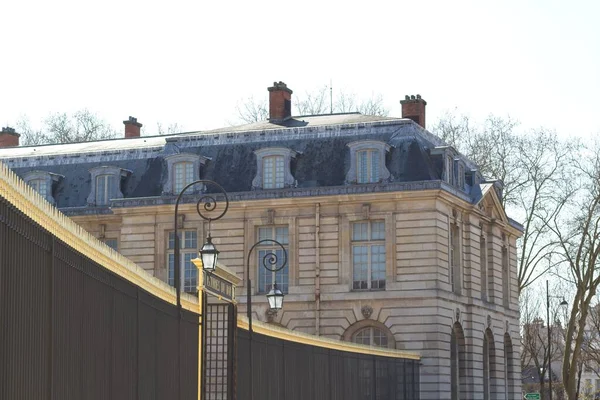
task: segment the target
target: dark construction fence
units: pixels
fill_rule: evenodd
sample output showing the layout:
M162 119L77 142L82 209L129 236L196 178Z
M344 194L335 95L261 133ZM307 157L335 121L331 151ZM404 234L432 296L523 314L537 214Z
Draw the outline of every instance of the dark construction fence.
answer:
M177 307L152 295L71 248L34 222L0 197L0 399L38 400L43 399L69 400L96 399L179 399L179 385L182 399L197 399L198 381L198 315L184 310L180 323ZM181 338L181 376L178 369L177 335Z
M419 360L388 357L335 350L322 347L288 341L252 332L252 337L247 330L237 329L237 400L249 400L251 387L254 394L253 400L273 400L277 399L296 400L419 400Z

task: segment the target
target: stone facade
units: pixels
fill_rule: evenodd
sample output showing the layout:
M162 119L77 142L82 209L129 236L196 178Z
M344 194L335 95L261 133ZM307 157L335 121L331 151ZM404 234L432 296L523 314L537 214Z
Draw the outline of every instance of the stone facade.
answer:
M259 294L258 257L250 257L254 318L322 337L376 344L421 354L421 399L521 399L516 242L523 228L507 217L501 205L501 184L484 180L474 164L424 129L424 100L417 98L419 118L391 118L351 114L279 118L246 126L161 137L144 137L96 143L0 150L0 158L20 176L39 170L64 175L52 194L59 208L87 230L103 240L116 239L118 251L155 276L168 282L169 234L173 231L175 194L169 193L173 171L169 161L176 161L184 155L194 155L194 177L215 180L229 192L230 206L226 217L211 224L211 236L220 253L219 260L245 281L247 251L259 240L259 228L284 229L289 260L284 307L276 316L269 312L264 294ZM85 203L93 184L88 171L107 166L129 171L118 188L121 194L103 208ZM199 249L208 233L208 224L195 212L199 194L193 191L180 203L178 225L182 231L195 232ZM259 154L284 156L284 166L270 176L279 173L283 183L278 190L261 188ZM370 251L361 261L355 233L364 228L377 233L365 242ZM356 283L363 264L369 265L366 289ZM369 183L357 183L355 177L360 150L362 175ZM245 312L245 287L238 288L239 312ZM285 149L275 155L271 149Z

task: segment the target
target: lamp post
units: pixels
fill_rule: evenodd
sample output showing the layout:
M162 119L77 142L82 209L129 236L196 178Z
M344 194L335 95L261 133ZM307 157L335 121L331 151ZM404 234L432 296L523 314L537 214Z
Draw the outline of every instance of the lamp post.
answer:
M262 257L262 267L274 274L283 269L287 263L287 253L283 245L278 241L271 239L264 239L255 243L250 249L247 256L246 273L247 296L246 299L247 313L249 328L249 371L250 377L249 381L250 399L253 399L252 360L252 336L253 332L252 325L252 306L250 268L250 260L253 252L256 247L262 244L268 243L272 244L281 249L283 256L283 261L278 268L278 259L277 250L271 250ZM277 286L276 281L274 277L273 285L271 289L266 295L270 309L276 311L282 309L284 294Z
M185 192L191 187L198 184L210 185L214 186L223 194L225 206L222 212L214 217L210 217L210 213L216 210L218 202L215 195L205 193L201 195L196 204L196 211L200 217L209 223L207 239L200 251L200 257L202 261L204 269L209 272L213 272L216 267L219 252L212 242L211 231L211 222L223 217L227 212L229 205L227 194L223 187L211 180L197 180L183 187L176 200L174 215L174 276L178 313L178 337L177 341L178 345L177 353L178 373L178 397L181 398L181 320L182 316L181 301L181 273L180 250L180 244L178 228L178 212L180 200Z
M547 327L548 347L547 345L548 351L548 372L549 378L548 376L549 390L549 399L552 400L553 395L552 388L552 368L551 361L552 363L551 357L552 353L551 352L551 333L550 310L550 298L562 298L559 296L549 296L549 285L548 280L546 280L547 298ZM567 306L568 304L563 296L561 301L560 306Z

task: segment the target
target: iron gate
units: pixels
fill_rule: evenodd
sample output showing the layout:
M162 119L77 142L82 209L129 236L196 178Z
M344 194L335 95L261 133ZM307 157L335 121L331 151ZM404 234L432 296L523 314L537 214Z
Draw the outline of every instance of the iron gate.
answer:
M203 400L232 400L236 399L235 390L236 386L235 377L235 361L236 329L237 325L236 308L234 304L207 304L208 297L205 293L204 303L202 341L203 345L202 368L202 381Z

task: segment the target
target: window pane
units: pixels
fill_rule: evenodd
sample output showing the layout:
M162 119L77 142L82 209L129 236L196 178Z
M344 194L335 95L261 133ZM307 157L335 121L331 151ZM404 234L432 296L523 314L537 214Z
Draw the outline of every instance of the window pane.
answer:
M274 178L275 174L274 167L274 161L273 157L265 157L263 160L263 188L274 188Z
M185 165L185 176L184 187L193 182L194 178L193 173L193 163L186 162Z
M106 178L107 193L106 204L112 199L116 198L116 191L117 193L116 186L116 179L114 175L107 175Z
M371 287L374 289L381 289L385 288L385 247L381 245L372 245L371 248Z
M368 155L366 151L362 151L357 153L357 163L358 161L357 170L357 179L358 183L366 183L368 180Z
M354 223L353 226L353 235L352 240L355 241L368 240L368 223L364 222L360 223Z
M259 228L258 232L259 240L271 239L273 238L272 233L273 235L273 229L269 227L270 228ZM267 243L266 243L267 245L269 244Z
M288 239L289 241L288 234L288 227L277 227L276 230L276 240L282 244L288 244Z
M185 231L185 239L183 247L187 249L197 249L197 232L195 231Z
M375 221L371 222L371 239L374 240L384 240L385 238L385 225L383 221Z
M96 204L98 205L102 205L106 204L106 177L105 175L101 175L96 178Z
M172 253L168 254L168 281L169 285L174 286L174 255L175 254Z
M379 181L380 156L379 152L375 150L370 150L369 153L371 157L371 164L370 183L374 183Z
M370 337L370 328L365 328L355 334L354 338L354 342L360 344L365 345L369 345L371 344Z
M277 156L279 157L275 157L276 166L275 175L275 182L274 186L277 188L283 188L284 186L284 158L281 156Z
M375 328L371 328L373 331L373 345L375 346L387 348L388 346L388 340L387 336L384 332L380 330Z
M188 184L192 182L194 178L193 169L193 163L187 162L181 162L173 164L173 188L175 194L179 194Z
M168 249L174 249L175 247L175 236L174 232L169 232L168 245Z
M184 291L189 292L195 293L197 289L197 282L196 278L197 274L197 269L191 261L192 259L196 258L196 253L187 252L183 254L184 270L184 280L183 285Z
M368 289L368 246L353 246L352 250L353 252L353 289Z

